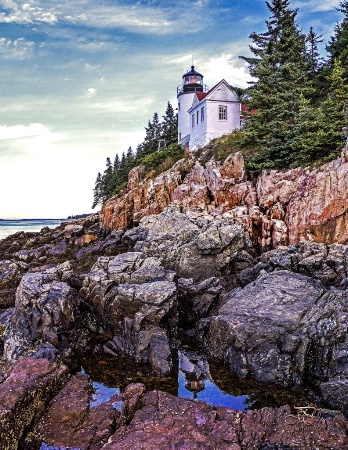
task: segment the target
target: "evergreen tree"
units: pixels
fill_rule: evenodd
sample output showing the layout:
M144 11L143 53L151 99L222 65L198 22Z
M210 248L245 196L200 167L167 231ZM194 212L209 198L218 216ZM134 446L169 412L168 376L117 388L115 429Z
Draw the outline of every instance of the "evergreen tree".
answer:
M241 57L249 63L249 73L257 80L247 89L250 99L247 103L250 108L257 112L246 122L244 144L251 145L261 150L253 159L249 165L249 169L256 172L264 168L283 167L293 162L295 155L291 152L295 118L299 111L301 96L308 98L312 92L308 78L308 62L305 45L306 37L298 28L296 21L297 11L289 9L289 0L274 0L265 3L271 14L270 19L266 22L267 32L259 34L252 33L251 37L254 45L249 46L255 57Z
M339 59L344 70L344 77L346 81L348 78L348 0L340 1L340 8L336 9L343 14L343 18L342 22L336 25L334 30L334 34L326 48L330 55L329 63L332 68L335 60Z
M101 185L101 189L102 199L103 203L109 198L112 196L113 192L113 166L109 157L107 157L106 160L106 168L103 175Z
M100 172L99 171L96 179L95 186L93 192L93 200L92 209L94 209L100 202L101 204L102 192L101 194L102 177Z
M161 133L160 138L165 140L167 146L173 143L177 142L178 124L178 118L173 107L168 100L167 107L165 112L165 116L163 116L163 120L161 124Z
M331 159L338 156L345 142L345 138L342 130L347 126L348 100L348 86L345 77L345 70L340 60L335 60L333 64L333 68L332 72L329 76L329 80L330 85L328 97L323 102L321 107L324 117L323 128L325 136L325 155L326 159Z
M341 65L339 60L335 60L332 72L328 76L327 82L328 86L328 94L319 107L311 106L309 101L302 98L302 102L295 126L295 137L293 143L293 149L297 156L296 165L303 165L318 161L323 162L334 158L338 156L344 144L345 138L343 132L343 128L347 126L348 87L344 79L344 70Z
M120 168L120 160L118 155L117 152L115 156L113 170L114 174L117 174Z
M148 127L144 129L146 133L144 141L142 145L142 156L145 156L155 151L157 151L158 147L158 141L161 135L161 126L159 122L158 114L155 111L152 121L148 121Z
M310 31L306 37L306 53L308 61L308 71L312 79L314 79L320 70L323 65L323 59L320 55L318 45L323 42L322 35L318 35L318 34L314 32L313 27L310 27Z
M135 157L133 151L131 147L129 147L126 154L126 167L127 173L134 167Z

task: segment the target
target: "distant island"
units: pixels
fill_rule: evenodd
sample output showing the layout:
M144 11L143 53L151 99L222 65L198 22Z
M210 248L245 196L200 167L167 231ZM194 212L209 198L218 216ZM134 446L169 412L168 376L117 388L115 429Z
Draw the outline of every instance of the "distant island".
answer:
M67 217L67 220L74 220L78 219L85 218L92 214L93 213L88 213L86 214L72 215Z

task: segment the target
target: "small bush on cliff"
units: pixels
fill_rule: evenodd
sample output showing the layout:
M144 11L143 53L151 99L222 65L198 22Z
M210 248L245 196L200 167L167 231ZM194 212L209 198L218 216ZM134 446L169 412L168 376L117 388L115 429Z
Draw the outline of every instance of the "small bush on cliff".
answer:
M153 172L155 176L162 172L164 167L167 167L163 170L169 169L173 164L184 156L184 150L178 144L174 143L165 148L150 154L144 157L139 160L139 165L143 165L145 168L145 173ZM165 164L164 165L165 161L169 161L170 163Z

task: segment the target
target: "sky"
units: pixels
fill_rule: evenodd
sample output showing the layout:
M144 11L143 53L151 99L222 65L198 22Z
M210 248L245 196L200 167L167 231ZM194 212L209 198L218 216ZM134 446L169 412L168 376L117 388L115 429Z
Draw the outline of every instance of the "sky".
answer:
M93 189L98 171L103 172L107 155L112 159L130 146L134 149L144 139L144 128L155 112L162 116L169 100L176 108L176 87L181 84L181 77L190 68L193 54L195 68L204 75L204 83L211 87L224 78L232 85L245 87L249 78L246 64L238 55L247 55L251 32L263 32L269 13L263 0L91 0L0 0L0 219L37 218L64 218L70 215L92 212ZM298 9L298 24L306 33L311 25L327 42L341 16L337 9L340 0L292 0L290 6Z

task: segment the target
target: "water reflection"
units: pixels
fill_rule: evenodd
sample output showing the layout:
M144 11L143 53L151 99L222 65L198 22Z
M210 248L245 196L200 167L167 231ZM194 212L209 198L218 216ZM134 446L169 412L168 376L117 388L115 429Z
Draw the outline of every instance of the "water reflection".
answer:
M221 390L215 383L211 375L209 365L206 359L191 351L181 349L179 352L179 363L178 386L178 396L182 398L192 398L206 402L215 406L224 406L239 410L243 410L247 407L245 403L248 399L248 395L235 396Z
M215 406L222 406L240 410L251 409L258 409L266 406L271 407L277 407L287 404L291 407L313 403L319 406L320 402L313 392L306 388L297 389L283 388L274 384L257 382L251 379L241 380L234 375L224 366L213 361L208 361L201 352L194 351L190 346L186 345L179 349L171 376L162 378L156 376L148 365L138 364L124 356L113 358L106 355L97 355L82 358L80 362L83 371L90 376L95 392L91 400L91 408L107 401L116 393L122 392L129 383L144 383L147 390L162 390L183 398L190 398L204 401Z

